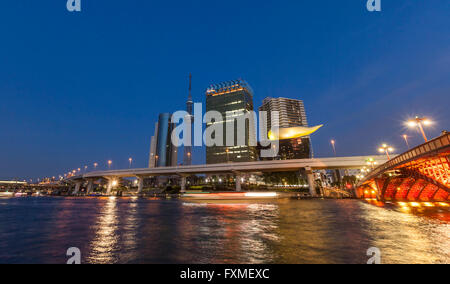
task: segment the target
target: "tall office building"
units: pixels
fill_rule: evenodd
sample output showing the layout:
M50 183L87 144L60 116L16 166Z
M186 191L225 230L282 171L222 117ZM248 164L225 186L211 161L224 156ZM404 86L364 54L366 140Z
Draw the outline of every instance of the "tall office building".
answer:
M174 128L175 128L175 124L171 120L171 113L163 113L159 115L158 124L157 122L155 126L155 133L151 140L150 154L149 161L149 168L160 167L169 167L177 165L177 147L174 146L171 140L171 134Z
M192 90L192 76L190 73L189 78L189 92L188 99L186 103L187 112L189 115L191 119L191 127L193 123L193 101L191 92ZM184 165L191 165L192 163L192 146L188 146L184 146L183 166ZM191 145L192 145L192 138L191 140ZM192 136L192 132L191 130L191 134Z
M216 146L206 147L206 160L207 164L211 164L233 162L244 162L256 160L256 129L255 120L245 119L245 141L243 145L238 145L238 133L237 120L243 118L248 111L253 111L253 92L250 86L244 80L234 80L210 86L206 92L206 111L218 111L222 116L222 120L213 122L223 124L223 146ZM226 133L227 125L226 121L227 117L234 122L234 146L227 146L227 137Z
M267 124L261 125L261 130L267 133L272 127L285 128L304 126L304 128L308 126L307 118L303 101L294 99L284 98L273 98L269 97L264 99L263 104L259 109L259 111L266 111L268 115ZM292 139L280 140L279 153L277 159L287 160L288 159L296 159L311 158L311 146L310 137L303 137L301 138L296 138ZM271 114L275 111L279 113L279 120L277 121L275 117Z

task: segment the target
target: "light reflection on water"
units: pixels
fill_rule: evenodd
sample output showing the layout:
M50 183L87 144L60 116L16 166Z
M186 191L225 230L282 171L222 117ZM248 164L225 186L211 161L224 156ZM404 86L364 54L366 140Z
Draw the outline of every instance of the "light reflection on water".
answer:
M90 245L89 255L87 258L87 262L98 263L110 263L117 262L117 252L119 249L118 245L119 241L119 219L117 213L117 199L114 197L110 197L101 209L100 214L94 226L95 235Z
M70 247L75 246L81 249L83 263L363 263L367 262L366 250L371 247L381 248L383 263L450 263L450 210L440 208L405 208L384 204L369 204L354 200L282 200L271 202L257 202L229 203L223 202L195 203L178 200L156 200L129 198L13 198L0 200L0 263L62 263L66 261L65 251Z

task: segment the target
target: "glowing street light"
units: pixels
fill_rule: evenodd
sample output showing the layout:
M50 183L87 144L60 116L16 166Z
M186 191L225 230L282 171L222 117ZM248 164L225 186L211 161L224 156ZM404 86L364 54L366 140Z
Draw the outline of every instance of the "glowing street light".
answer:
M335 144L337 142L335 140L331 140L330 142L332 146L333 150L335 156L337 156Z
M431 122L428 118L424 117L420 117L416 116L415 118L408 121L408 126L413 128L414 127L418 127L426 143L427 141L428 143L428 139L424 131L423 126L423 125L427 126L431 124Z
M94 167L94 169L95 171L98 165L98 163L94 163L93 165Z
M108 169L110 169L112 162L111 160L108 160L107 165L108 163Z
M375 160L374 158L370 158L366 160L367 165L371 166L372 170L374 169L374 166L378 164Z
M406 134L402 136L405 141L409 151L410 147L408 140L408 137Z
M394 152L394 149L386 144L383 144L382 147L379 148L379 152L382 153L386 153L388 160L390 160L390 156L389 154L390 152Z
M133 160L131 157L128 159L129 163L129 167L131 168Z

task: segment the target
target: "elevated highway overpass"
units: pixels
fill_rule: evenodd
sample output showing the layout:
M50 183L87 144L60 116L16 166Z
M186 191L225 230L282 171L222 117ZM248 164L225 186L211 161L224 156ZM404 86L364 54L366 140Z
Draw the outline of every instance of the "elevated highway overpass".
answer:
M91 172L82 175L74 176L68 179L76 183L75 193L79 191L82 181L89 181L87 192L92 191L92 181L101 178L109 180L107 193L109 194L112 189L112 180L119 178L136 177L139 181L138 191L141 192L143 188L143 180L148 177L177 175L181 177L181 182L182 192L186 187L186 177L198 174L234 174L236 177L236 190L241 191L241 185L239 176L246 173L268 172L297 171L305 168L312 195L315 196L313 171L325 169L360 169L367 165L367 160L371 158L379 164L384 164L388 159L384 156L375 155L377 156L365 156L343 157L324 158L289 160L280 160L217 164L150 168L131 169Z

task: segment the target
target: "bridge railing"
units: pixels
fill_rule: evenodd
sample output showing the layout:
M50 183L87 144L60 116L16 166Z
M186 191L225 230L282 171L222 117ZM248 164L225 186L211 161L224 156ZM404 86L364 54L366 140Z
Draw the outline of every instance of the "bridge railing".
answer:
M431 140L424 144L418 146L398 156L384 164L379 166L371 172L369 174L365 179L360 182L362 183L375 177L380 175L380 174L397 166L411 161L435 151L438 151L446 147L450 146L450 133L449 133Z

